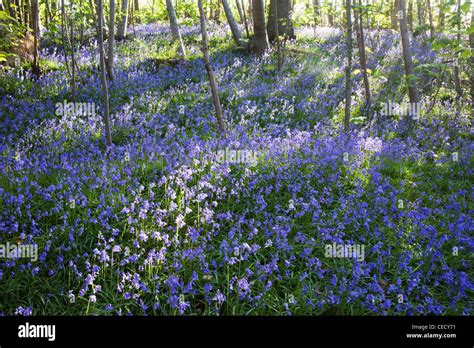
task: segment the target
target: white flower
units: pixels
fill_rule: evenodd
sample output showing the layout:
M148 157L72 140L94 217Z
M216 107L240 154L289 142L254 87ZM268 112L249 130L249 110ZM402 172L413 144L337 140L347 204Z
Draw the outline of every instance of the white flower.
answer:
M182 214L179 214L176 219L176 224L178 229L183 227L184 226L185 226L184 218Z
M293 199L290 199L289 202L289 210L293 210L295 209L294 204L294 203Z

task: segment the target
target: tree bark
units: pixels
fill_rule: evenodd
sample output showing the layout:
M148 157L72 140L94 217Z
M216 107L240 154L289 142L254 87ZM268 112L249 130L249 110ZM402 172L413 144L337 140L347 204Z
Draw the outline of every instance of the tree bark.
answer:
M295 39L294 29L292 25L291 18L291 4L290 0L270 0L269 12L269 16L267 24L267 32L269 41L272 43L275 41L276 33L275 27L278 22L278 32L280 36L283 36L288 39ZM278 13L277 21L274 20L274 13ZM277 11L273 10L276 6Z
M415 81L412 80L415 78L412 60L411 51L408 33L407 27L406 12L406 5L405 0L399 0L401 14L400 19L400 27L402 47L406 79L407 79L409 96L410 103L414 104L419 102L419 97Z
M218 90L214 75L210 61L208 45L208 41L206 27L206 18L203 6L202 0L198 0L198 4L200 16L200 21L202 40L202 48L205 66L207 73L209 79L213 102L215 108L218 125L221 135L225 137L225 126L223 118L223 114L218 93Z
M141 21L139 14L139 0L134 0L134 10L136 14L136 23L140 23Z
M38 0L31 0L31 14L33 34L34 38L33 59L32 71L35 76L39 77L41 74L41 70L39 66L39 50L40 30L39 26L40 22L39 5Z
M391 10L392 27L394 30L398 30L398 18L399 4L399 0L395 0L393 3L392 12Z
M348 133L350 126L351 100L352 90L351 80L352 60L352 29L351 6L351 0L345 0L346 18L346 35L347 63L345 75L346 75L345 92L345 106L344 127L344 131Z
M433 37L434 33L434 29L432 13L431 5L430 0L426 0L428 15L429 23L430 37Z
M333 0L331 0L328 5L329 6L328 11L328 15L327 13L328 19L328 23L330 27L334 27L334 12L333 14L334 9L334 5Z
M127 32L128 12L128 0L121 0L121 18L118 29L117 35L117 39L122 40L126 38Z
M252 14L253 18L254 34L254 42L253 42L255 53L261 54L265 52L269 48L269 44L266 30L265 25L265 17L264 4L263 0L252 0L252 7L253 11Z
M469 58L470 64L470 86L471 106L471 117L474 117L474 57L473 55ZM474 52L474 32L469 33L469 42L471 50L471 52ZM474 7L471 11L471 27L474 23Z
M249 28L247 18L246 12L246 8L244 4L243 0L239 0L243 2L241 2L241 5L243 17L243 20L245 28L247 38L251 37L250 36ZM236 1L238 3L240 2L237 0Z
M423 13L423 9L422 0L417 0L417 7L418 25L420 26L424 25Z
M107 54L106 63L107 75L109 79L112 83L115 79L113 70L114 60L114 48L115 26L115 0L109 0L109 8L110 6L109 12L108 35Z
M103 104L104 112L103 116L104 128L104 135L106 144L109 149L112 145L112 141L110 128L109 111L109 99L107 82L106 77L105 54L104 50L103 37L103 19L102 0L97 0L97 22L98 42L100 58L100 74L102 89Z
M409 31L412 32L413 32L413 0L408 0L408 12L407 16Z
M440 5L439 3L438 21L438 31L441 32L444 30L445 20L445 16L444 9L445 3L444 5L443 0L441 0Z
M220 21L220 0L216 0L217 4L214 14L214 19L217 24L218 24L222 23Z
M166 2L167 10L170 21L170 25L172 36L173 43L174 42L178 42L179 46L178 51L178 55L183 58L186 58L186 54L185 49L180 32L179 27L174 8L172 1L173 0L166 0Z
M321 23L320 0L312 0L313 5L314 17L315 17L314 20L315 26L318 27Z
M356 9L358 10L354 10L355 16L355 26L357 37L358 46L359 54L359 60L363 77L363 79L365 94L366 105L370 105L371 98L370 87L368 78L366 58L365 47L365 42L362 17L360 9ZM357 6L357 1L358 0L353 0L354 6ZM361 0L359 0L358 4L361 6Z
M455 88L457 96L458 102L462 97L462 91L460 79L459 74L460 76L459 62L456 60L454 67L454 76ZM457 0L456 22L457 32L456 37L457 45L461 45L461 37L460 33L461 29L461 0Z
M70 8L70 33L69 42L71 53L71 83L72 95L72 99L75 104L76 100L76 81L75 83L76 75L76 69L75 71L76 66L75 53L74 36L73 5L71 1Z
M242 39L242 35L238 27L237 22L236 22L231 9L229 5L228 0L222 0L222 3L226 17L232 33L233 38L237 45L241 47L245 47L245 43Z

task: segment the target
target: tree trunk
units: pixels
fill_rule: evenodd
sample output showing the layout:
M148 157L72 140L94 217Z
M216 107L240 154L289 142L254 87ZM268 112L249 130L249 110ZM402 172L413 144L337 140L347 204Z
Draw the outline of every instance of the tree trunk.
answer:
M240 1L242 1L241 4L242 12L243 16L243 20L245 28L247 38L251 37L250 36L250 35L247 18L246 9L245 5L244 4L243 0ZM239 3L239 0L236 0L237 3Z
M407 16L409 31L412 32L413 32L413 0L408 0L408 12Z
M241 47L245 47L245 43L242 39L242 35L235 20L228 2L228 0L222 0L222 2L225 14L231 30L233 38L237 45Z
M371 98L370 87L368 78L366 58L365 47L365 42L362 17L360 9L354 10L355 14L355 26L357 37L358 46L359 54L359 58L363 79L365 94L366 105L370 105ZM353 0L354 6L357 6L357 1L358 0ZM361 0L359 0L358 4L361 6Z
M200 16L200 20L202 39L202 48L205 66L209 80L214 105L219 128L221 133L221 135L225 137L225 126L223 118L223 114L218 93L218 90L214 75L210 61L208 45L208 41L206 27L206 19L204 10L202 0L198 0L198 4Z
M122 40L126 38L127 32L128 11L128 0L121 0L121 18L118 29L117 35L117 39Z
M68 60L69 60L66 45L67 47L66 38L66 20L65 5L64 0L61 0L61 32L62 46L66 69L70 75L69 63Z
M264 4L263 0L252 0L252 6L253 10L252 14L253 18L254 34L254 40L253 44L254 46L254 50L259 54L263 53L269 48L269 44L266 30L265 25L265 17Z
M102 89L103 104L104 112L103 116L105 141L108 148L112 147L112 141L110 128L109 113L109 102L108 89L106 77L105 54L104 50L103 37L103 19L102 0L97 0L97 22L98 42L100 58L100 73Z
M345 0L346 20L346 44L347 54L346 52L347 60L347 64L345 73L346 77L345 90L345 106L344 127L344 131L348 133L350 125L351 102L351 98L352 90L351 81L352 59L352 29L351 6L351 0Z
M134 0L134 10L136 14L136 23L140 23L141 21L139 14L139 0Z
M423 9L422 0L417 0L417 7L418 25L420 26L424 25L423 13Z
M278 21L278 17L279 15L278 10L278 6L275 6L275 2L274 5L269 7L272 14L273 19L270 20L270 15L269 17L269 21L272 20L274 23L273 28L274 26L275 36L274 42L276 43L277 51L278 70L282 70L281 69L283 65L283 61L281 51L280 37Z
M243 14L241 5L239 0L237 0L235 1L239 16L240 22L241 23L245 22L243 20Z
M333 13L334 9L334 5L333 0L331 0L328 5L329 6L328 11L328 23L330 27L334 27L334 15Z
M107 75L109 79L112 83L115 79L113 70L114 60L114 47L115 25L115 0L109 0L109 8L110 6L109 12L108 35L107 56L106 61L106 65Z
M69 42L71 53L71 84L72 96L72 100L75 104L76 100L76 84L75 80L76 76L76 69L75 71L76 65L75 57L74 32L73 8L73 4L71 1L70 8L70 33Z
M47 28L51 17L51 12L49 0L45 0L45 6L44 15L45 25Z
M252 24L254 22L253 13L253 0L248 0L249 4L249 20Z
M220 21L220 0L216 0L217 4L215 11L215 15L214 19L217 24L218 24L222 23Z
M398 16L399 6L398 1L400 0L395 0L393 3L393 5L391 13L392 27L394 30L398 30Z
M280 36L283 36L288 39L294 39L295 35L290 16L291 10L291 0L270 0L269 12L269 16L267 24L267 32L269 41L272 43L275 41L276 33L275 27L278 22L278 32ZM277 21L273 20L274 13L278 13ZM274 10L276 5L277 11Z
M321 19L320 4L320 0L312 0L313 6L314 15L314 19L315 27L318 27L321 23Z
M445 20L445 16L444 9L445 3L444 5L443 0L441 0L440 5L439 3L438 21L438 31L441 32L444 30Z
M9 14L11 17L16 19L17 18L16 16L16 12L13 11L13 6L12 8L11 0L7 0L6 2L6 6Z
M178 55L183 58L186 58L186 54L185 49L180 32L179 27L174 8L172 1L173 0L166 0L166 2L167 10L170 21L170 25L172 36L173 43L174 42L178 42L179 46L178 51Z
M40 30L39 26L40 22L39 15L39 5L38 0L31 0L31 12L32 26L34 39L33 56L33 60L32 71L34 75L38 77L42 74L39 66L39 50Z
M433 37L434 33L434 29L433 22L432 12L430 0L426 0L428 15L429 23L430 37Z
M469 58L470 64L470 86L471 108L470 106L471 112L471 117L474 118L474 57L473 55ZM469 34L469 43L471 50L471 52L474 52L474 31ZM474 9L471 9L471 28L474 23Z
M405 0L399 0L401 14L400 19L400 27L402 47L406 78L407 79L409 96L410 103L414 104L419 102L419 98L418 93L414 79L415 78L412 60L411 51L408 33L407 27L406 12L406 7Z
M460 79L459 75L460 73L459 66L459 62L457 59L454 66L454 76L455 88L457 96L458 101L461 99L462 95L462 91ZM461 37L460 33L461 29L461 0L457 0L457 4L456 21L457 33L456 35L457 45L461 45Z

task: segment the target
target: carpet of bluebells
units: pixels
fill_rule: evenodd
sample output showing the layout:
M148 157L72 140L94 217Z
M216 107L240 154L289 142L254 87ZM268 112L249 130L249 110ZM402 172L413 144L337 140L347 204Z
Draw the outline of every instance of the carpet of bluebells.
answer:
M341 128L344 110L344 35L336 29L298 29L298 41L288 45L313 54L286 53L282 70L278 70L274 51L258 57L235 49L225 26L210 25L211 55L228 130L227 138L220 138L201 54L198 26L184 27L182 34L190 58L181 65L157 65L155 59L173 55L168 25L154 24L134 27L131 39L117 44L116 81L110 85L111 118L114 147L106 156L101 119L102 108L96 43L92 41L76 51L79 67L77 101L97 104L99 111L95 117L57 117L55 104L73 100L62 50L46 42L41 54L49 69L37 80L32 80L20 70L3 73L0 91L0 242L38 245L38 261L18 258L0 260L0 315L256 315L428 315L472 315L473 281L473 143L468 107L457 111L452 88L445 82L436 89L428 72L419 72L424 100L420 120L399 116L378 117L377 107L389 101L401 102L405 95L399 36L391 31L371 31L366 34L374 105L369 111L363 105L362 77L355 71L351 132L345 135ZM365 259L325 257L325 244L364 244ZM219 163L216 151L224 148L256 151L257 163ZM442 59L427 43L413 41L414 60L418 65L438 63Z

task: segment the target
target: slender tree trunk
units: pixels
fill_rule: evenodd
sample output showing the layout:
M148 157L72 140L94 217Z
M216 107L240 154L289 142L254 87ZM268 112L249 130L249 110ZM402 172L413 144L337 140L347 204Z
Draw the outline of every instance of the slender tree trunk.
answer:
M474 57L473 55L469 58L470 64L470 85L471 107L471 117L473 117L474 119ZM474 52L474 31L472 31L469 35L469 42L471 50L471 52ZM471 28L474 23L474 7L471 11Z
M254 23L253 12L253 0L248 0L249 4L249 21L252 23Z
M405 0L399 0L401 14L400 19L400 27L402 47L406 78L407 79L409 96L410 103L414 104L419 102L419 97L418 93L414 79L415 78L412 60L411 51L408 33L407 27L406 12L406 5Z
M33 60L32 71L35 76L39 77L41 74L41 70L39 66L39 49L40 31L39 24L40 26L39 11L39 5L38 0L31 0L31 10L32 26L34 39Z
M370 87L368 78L366 58L365 47L365 43L362 17L360 9L358 10L354 10L355 14L355 26L357 37L358 46L359 54L359 58L363 79L365 94L366 105L370 105L371 98ZM354 6L357 6L357 1L358 0L353 0ZM361 0L359 0L358 4L361 6Z
M441 32L444 30L445 20L444 5L445 7L444 0L440 0L438 16L438 31Z
M334 9L334 5L333 0L331 0L329 4L327 5L329 6L328 11L328 23L330 27L334 27L334 15L333 13Z
M250 36L249 28L248 24L246 12L246 8L243 1L244 0L240 0L241 1L241 5L243 17L244 27L245 25L246 37L249 38ZM239 0L237 0L236 1L238 4L239 2Z
M121 0L121 18L118 29L117 35L117 39L122 40L126 38L127 32L128 12L128 0Z
M166 0L166 2L167 10L170 21L170 26L172 35L172 39L174 42L178 42L179 46L178 51L178 55L183 58L186 58L186 53L185 49L180 32L179 27L174 8L172 1L173 0Z
M50 18L51 18L51 12L49 0L45 0L45 9L44 14L45 26L48 27Z
M315 17L314 19L315 27L318 27L320 24L321 26L321 15L320 8L321 8L320 4L320 0L312 0L313 5L314 17Z
M139 0L134 0L134 11L136 15L136 23L141 23L141 21L139 13L140 10L139 5Z
M344 130L348 133L350 125L351 101L352 89L351 82L352 60L352 29L351 6L351 0L345 0L346 18L346 35L347 63L345 75L346 75L345 92L345 109L344 126Z
M61 0L61 33L62 45L65 62L66 69L68 72L68 74L70 74L68 53L67 50L66 45L67 47L66 38L66 22L65 5L64 0Z
M241 5L239 0L235 0L236 6L238 11L240 22L241 23L245 22L243 20L243 14Z
M109 8L110 6L109 12L108 35L107 52L106 63L106 67L108 79L113 82L115 79L113 67L114 65L114 44L115 38L114 40L115 34L115 0L109 0Z
M428 15L429 23L430 37L433 37L434 33L433 17L432 17L431 0L426 0Z
M392 9L391 14L392 23L392 27L394 30L398 30L398 16L399 6L398 1L400 0L394 0Z
M209 80L214 105L219 129L220 129L221 135L225 137L225 126L224 122L222 109L219 98L217 85L215 79L211 64L209 55L208 42L206 27L206 18L203 6L202 0L198 0L198 4L200 16L200 20L202 40L202 48L205 66Z
M53 21L56 16L58 9L58 2L55 0L51 0L51 5L50 9L51 9L49 22L53 22Z
M30 24L29 8L28 1L26 0L22 0L23 12L24 20L24 24L25 26L29 26L32 30L33 28L33 26L31 22Z
M84 20L82 20L80 21L79 34L79 41L81 46L83 45L84 41ZM83 2L84 1L80 0L79 3L80 8L82 9Z
M422 0L417 0L417 7L418 25L420 26L424 25L423 10Z
M12 3L11 5L11 0L7 0L6 3L6 7L8 11L8 12L11 17L16 19L16 14L13 10Z
M413 32L413 0L408 0L408 12L407 16L409 31L412 32Z
M279 32L278 17L279 16L278 11L278 7L274 2L274 6L270 6L270 11L272 11L273 15L274 29L275 33L275 41L277 49L278 70L282 70L281 69L283 65L283 61L281 51L280 36ZM269 21L271 20L269 15Z
M112 147L112 142L110 126L109 115L109 99L107 82L106 77L105 54L104 50L103 37L103 19L102 0L97 0L97 21L98 42L100 58L100 73L102 89L103 104L104 112L103 116L105 141L108 148Z
M214 19L217 24L220 24L221 23L220 18L220 1L222 0L216 0L217 5L215 11L215 15Z
M70 10L70 35L69 42L71 53L71 81L72 99L75 104L76 100L76 84L75 80L76 76L76 69L75 71L76 65L75 56L74 33L73 8L73 4L71 1Z
M233 38L237 45L241 47L245 47L245 43L242 39L242 35L235 20L228 2L228 0L221 0L227 20L231 30Z
M263 0L252 0L252 6L253 10L252 17L253 15L254 35L254 48L256 53L260 54L264 52L269 48L269 44L266 30L265 25L265 17L264 4Z
M462 91L460 79L459 61L457 59L454 66L454 76L455 88L457 96L458 102L462 97ZM460 45L461 39L460 30L461 32L461 0L457 0L457 4L456 21L457 32L456 36L457 44Z

